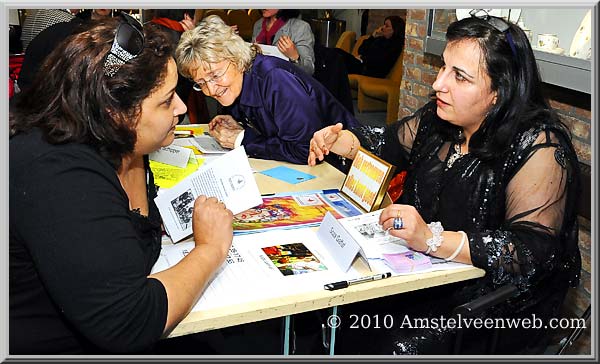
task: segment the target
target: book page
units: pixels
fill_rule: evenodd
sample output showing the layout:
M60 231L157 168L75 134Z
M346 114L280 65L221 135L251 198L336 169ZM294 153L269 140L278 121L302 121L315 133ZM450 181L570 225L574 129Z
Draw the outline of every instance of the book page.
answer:
M411 250L408 246L405 240L395 237L384 230L379 223L379 217L382 211L381 209L373 212L361 215L339 219L339 222L360 246L364 254L369 261L369 265L374 272L385 272L390 271L390 267L386 265L382 254L392 254L403 253ZM441 258L430 257L432 265L429 269L419 270L422 272L463 268L468 265L455 262L448 262ZM414 274L416 273L399 273L401 274ZM395 271L393 275L399 275Z
M315 291L322 291L325 284L345 279L352 279L361 276L354 268L345 273L336 265L335 261L310 228L303 228L295 230L275 230L251 235L235 236L227 258L215 275L192 310L196 311L274 298ZM184 242L176 245L164 245L159 258L154 267L152 273L166 269L175 264L194 248L194 242Z
M263 196L263 203L257 206L235 215L233 225L235 234L244 234L260 232L271 229L286 229L319 225L328 211L338 218L358 215L362 213L355 207L337 190L313 191L281 193L270 196Z
M158 207L166 230L174 243L179 241L192 233L192 216L194 202L198 196L203 195L219 198L235 215L263 202L243 147L241 146L213 161L209 164L202 165L197 171L188 176L178 184L166 191L163 191L154 199Z
M351 217L340 219L340 223L363 249L363 251L368 259L380 259L384 253L389 254L400 253L408 251L406 242L402 239L393 236L383 230L379 222L379 218L381 214L382 210L378 210L373 212Z

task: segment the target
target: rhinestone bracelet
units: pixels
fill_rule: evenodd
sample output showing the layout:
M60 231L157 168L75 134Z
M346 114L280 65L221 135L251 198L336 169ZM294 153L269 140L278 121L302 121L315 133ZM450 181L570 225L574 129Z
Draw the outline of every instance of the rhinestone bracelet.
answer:
M426 240L426 245L427 243L428 248L425 254L428 254L432 252L436 252L438 248L443 242L443 238L442 234L444 230L441 222L432 222L427 225L431 232L433 236Z

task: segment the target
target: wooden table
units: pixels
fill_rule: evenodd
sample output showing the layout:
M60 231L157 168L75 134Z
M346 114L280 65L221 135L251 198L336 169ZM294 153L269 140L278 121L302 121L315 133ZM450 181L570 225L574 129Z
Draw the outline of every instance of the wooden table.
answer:
M203 311L192 312L173 330L169 337L173 337L279 317L371 299L480 277L484 276L484 271L474 267L467 267L459 269L422 273L411 275L397 276L382 280L351 286L345 289L333 291L321 291L287 296L282 298L257 301L249 303L227 305L222 307ZM341 188L345 175L327 163L323 163L314 167L266 160L250 159L251 166L257 172L278 166L283 165L317 176L317 178L293 185L259 173L254 174L261 193L266 194L270 193ZM367 271L362 261L358 260L354 263L357 269Z
M279 166L285 166L315 176L316 178L296 184L290 184L278 179L259 173L254 174L259 189L262 194L266 194L282 192L293 192L315 190L336 189L340 189L346 175L325 162L312 167L305 164L300 165L284 162L275 161L250 158L250 166L257 172L264 171Z

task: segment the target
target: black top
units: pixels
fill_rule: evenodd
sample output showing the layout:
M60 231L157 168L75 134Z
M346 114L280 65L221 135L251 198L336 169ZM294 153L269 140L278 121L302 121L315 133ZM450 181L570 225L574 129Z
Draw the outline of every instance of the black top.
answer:
M31 133L14 136L10 140L9 188L10 192L9 315L10 354L56 354L144 352L161 337L167 317L167 298L165 289L160 281L147 278L160 252L160 216L153 199L156 195L152 175L146 162L148 173L149 216L145 217L129 209L129 201L113 167L89 146L72 143L53 145L44 142L40 129L34 129Z
M515 317L534 313L541 319L557 317L568 286L575 286L578 282L581 266L578 244L578 228L576 204L579 187L579 173L577 157L569 138L561 129L541 123L517 134L508 152L492 161L484 161L469 153L449 163L459 136L443 131L441 124L448 124L436 116L435 103L429 103L415 114L385 128L375 128L364 126L354 130L363 145L407 173L403 194L397 203L415 206L425 222L440 221L446 231L466 231L473 265L485 270L485 276L479 279L462 282L454 286L452 291L440 293L444 288L430 289L431 305L421 303L413 308L434 307L431 312L421 312L422 317L438 317L448 315L455 306L469 301L508 283L515 285L519 290L518 297L495 307L493 311L483 312L482 317ZM418 348L422 343L414 341L394 344L395 352L421 353ZM414 337L439 337L440 333L420 334ZM526 345L530 330L520 343Z
M365 39L359 48L358 52L363 62L363 69L361 74L372 77L381 78L385 78L392 68L402 51L404 46L404 38L396 39L392 38L388 39L382 36L378 37L369 36L369 38Z

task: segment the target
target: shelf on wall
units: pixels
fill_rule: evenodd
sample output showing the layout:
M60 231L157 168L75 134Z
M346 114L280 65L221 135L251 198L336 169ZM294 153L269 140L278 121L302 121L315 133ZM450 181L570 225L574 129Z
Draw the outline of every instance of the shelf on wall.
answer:
M533 49L543 82L554 85L586 93L591 94L591 85L592 81L591 72L591 61L562 55L558 55ZM426 37L424 47L425 53L441 56L446 44L445 40L431 35L433 26L431 22L434 18L432 9L427 14L428 35Z

